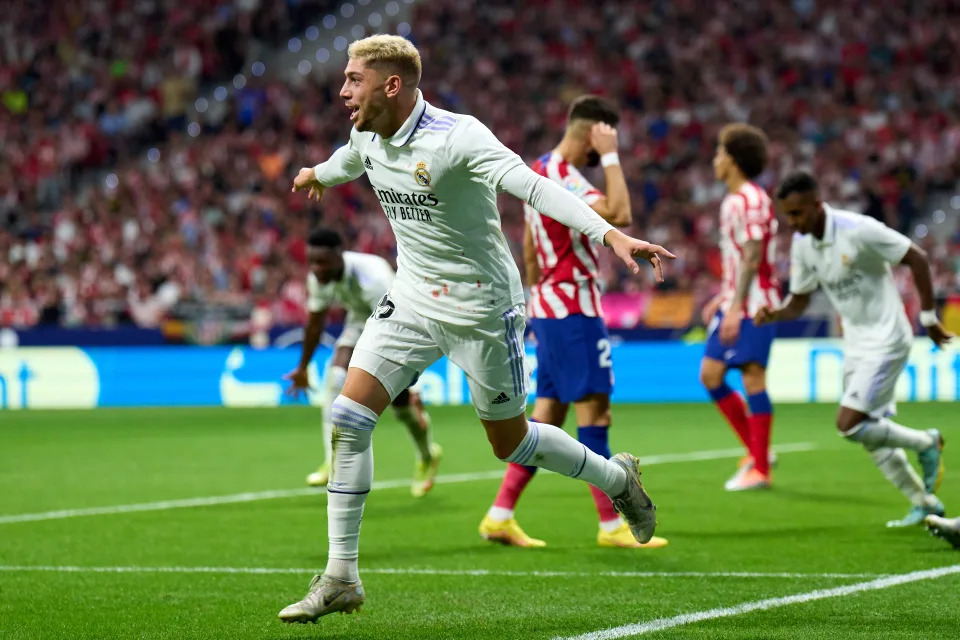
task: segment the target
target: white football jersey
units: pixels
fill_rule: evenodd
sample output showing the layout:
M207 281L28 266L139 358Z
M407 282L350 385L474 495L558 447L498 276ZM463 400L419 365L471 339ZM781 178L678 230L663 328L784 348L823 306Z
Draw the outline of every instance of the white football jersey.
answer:
M525 302L519 272L502 231L496 199L501 179L507 171L524 164L520 157L500 143L492 133L474 117L441 110L427 103L418 89L418 100L409 118L391 138L384 140L374 133L351 130L350 142L336 151L328 161L314 167L317 180L328 187L351 180L366 172L395 234L398 248L398 270L390 295L405 298L420 314L439 321L468 326Z
M371 315L378 302L393 284L395 274L389 263L384 259L376 255L343 251L344 272L341 280L321 284L311 272L308 276L307 282L308 294L307 309L311 312L323 311L332 306L342 307L357 320L365 319Z
M910 239L872 218L852 212L835 209L825 204L826 224L823 239L818 241L812 234L794 234L791 250L790 291L796 294L811 293L820 284L841 316L846 353L853 356L869 356L908 349L913 339L912 328L894 280L891 265L899 264L911 246Z

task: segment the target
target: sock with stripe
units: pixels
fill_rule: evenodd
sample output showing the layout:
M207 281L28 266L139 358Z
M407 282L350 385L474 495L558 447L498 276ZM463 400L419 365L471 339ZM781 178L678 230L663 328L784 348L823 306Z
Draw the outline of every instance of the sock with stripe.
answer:
M923 451L933 446L936 442L933 436L928 432L907 427L894 422L888 418L865 420L843 434L846 438L862 443L866 447L872 448L887 447L909 449L915 451Z
M608 460L611 456L608 437L608 426L580 426L578 430L578 440L593 452ZM603 491L592 485L588 485L597 509L601 527L608 531L614 530L620 526L622 520L615 510L609 497Z
M513 518L516 505L523 491L532 478L537 470L537 466L523 466L512 462L507 465L505 474L493 505L488 512L491 519L499 521L509 520Z
M748 421L750 436L749 449L754 461L754 468L765 475L769 475L769 447L772 425L772 405L766 390L750 395L746 398L750 411Z
M559 428L548 424L528 422L528 429L523 439L512 454L503 461L524 465L535 465L571 477L580 479L597 487L609 496L617 496L625 490L627 485L627 476L625 471L618 465L593 452Z
M741 395L724 382L718 388L708 389L709 395L748 451L752 440L744 401Z
M372 432L379 416L370 409L341 395L335 399L330 411L333 426L333 459L331 463L331 475L327 486L328 504L328 532L329 548L326 574L345 581L354 582L358 580L358 553L360 525L366 498L372 484L373 472Z

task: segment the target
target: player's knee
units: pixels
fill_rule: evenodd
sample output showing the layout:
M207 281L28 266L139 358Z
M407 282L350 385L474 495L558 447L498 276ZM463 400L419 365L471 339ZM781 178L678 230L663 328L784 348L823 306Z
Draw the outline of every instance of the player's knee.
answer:
M524 460L528 449L532 449L531 443L527 438L527 428L525 424L523 429L488 429L487 435L495 456L503 462L516 462L520 464L526 464L520 460Z
M334 448L338 449L338 442L343 444L350 448L355 444L363 448L371 441L372 431L376 424L378 417L374 411L340 394L334 401L330 409L331 418L334 428L333 438L334 442Z
M715 369L714 367L701 367L700 374L700 381L702 385L708 389L714 389L721 386L724 380L724 371Z
M869 421L866 415L859 412L842 407L838 413L836 419L836 427L841 434L857 441L856 434L862 431Z
M745 392L750 396L762 393L766 390L765 370L760 368L745 369L742 373L742 379Z

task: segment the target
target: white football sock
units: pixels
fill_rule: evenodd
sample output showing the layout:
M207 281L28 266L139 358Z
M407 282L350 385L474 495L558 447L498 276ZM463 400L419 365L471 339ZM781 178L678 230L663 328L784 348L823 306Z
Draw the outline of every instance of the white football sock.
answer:
M611 533L617 530L624 524L624 520L618 516L617 518L610 520L605 521L601 521L599 525L602 530L607 533Z
M413 407L409 405L404 407L394 407L394 411L396 416L405 426L416 448L420 460L429 462L432 458L430 451L430 425L429 418L425 411L423 412L424 422L423 426L419 421Z
M620 495L627 488L627 473L618 465L591 451L584 445L559 428L548 424L528 422L528 430L524 438L513 453L502 461L542 467L567 476L580 479L594 485L609 496L614 497Z
M489 507L488 516L492 519L498 521L506 521L512 519L514 516L514 511L515 510L503 507L493 506Z
M327 372L325 380L325 397L323 415L323 433L325 462L332 465L332 440L333 426L332 411L333 403L340 394L346 380L347 372L345 368L331 366Z
M923 482L917 473L909 463L903 449L898 448L880 447L869 452L875 463L889 481L903 493L914 506L923 506L927 504L927 496Z
M869 449L874 449L882 447L899 448L904 448L916 451L924 451L935 444L935 438L925 431L914 429L898 424L887 418L876 420L869 419L862 422L843 435L853 440L859 442Z
M327 486L328 498L328 536L329 542L328 563L324 574L350 582L359 580L357 565L360 527L365 500L372 484L373 468L372 431L379 417L374 411L341 395L333 403L331 413L333 424L334 453L331 465L331 475Z

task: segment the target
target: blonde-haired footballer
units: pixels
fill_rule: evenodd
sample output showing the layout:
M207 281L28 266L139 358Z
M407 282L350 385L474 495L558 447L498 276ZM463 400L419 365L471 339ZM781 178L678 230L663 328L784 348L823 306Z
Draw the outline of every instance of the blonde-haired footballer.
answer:
M655 507L641 485L637 458L624 452L607 461L553 425L528 423L526 416L527 380L522 342L525 324L524 298L519 272L502 232L496 202L497 194L505 191L611 249L637 274L635 256L650 262L662 280L660 259L674 257L662 247L631 238L613 228L577 197L529 169L476 118L439 109L426 102L418 87L421 69L419 53L410 42L395 36L377 35L351 44L341 95L353 124L349 141L322 164L301 169L292 186L320 199L325 188L367 175L397 238L398 270L392 287L366 325L356 346L341 395L333 402L334 454L328 490L328 563L322 575L315 576L305 597L279 612L284 622L307 622L337 611L350 612L360 608L365 598L357 564L360 521L373 476L372 432L382 412L426 367L444 355L465 371L476 411L495 455L502 461L539 466L591 483L608 494L640 543L651 539L656 525Z
M944 441L938 429L919 430L900 425L889 418L895 413L895 383L906 365L914 334L892 275L891 264L909 266L923 304L920 319L933 343L941 347L954 337L939 323L935 311L929 264L925 252L903 235L870 217L833 208L821 201L817 181L807 172L795 172L784 179L776 193L778 208L795 234L791 245L790 294L782 306L761 308L753 319L757 325L799 317L807 307L811 295L820 285L842 318L844 342L844 393L835 424L845 439L862 444L886 478L906 496L913 506L904 518L886 523L890 528L920 525L928 514L943 516L944 506L934 494L943 476L941 453ZM922 472L922 479L908 462L904 449L916 451Z

